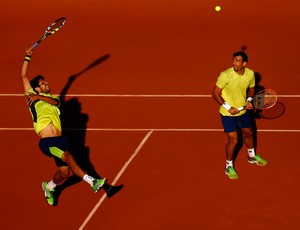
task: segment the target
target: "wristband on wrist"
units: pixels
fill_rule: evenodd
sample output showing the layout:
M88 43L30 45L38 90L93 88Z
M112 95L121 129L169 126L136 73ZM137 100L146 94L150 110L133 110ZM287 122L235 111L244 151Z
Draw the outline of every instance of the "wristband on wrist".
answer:
M26 55L24 59L24 61L30 62L31 58L31 56L27 54Z
M250 102L254 99L252 97L248 97L247 100L247 102Z
M225 101L222 105L222 108L223 106L226 110L230 110L231 106L232 105L230 105L226 102Z

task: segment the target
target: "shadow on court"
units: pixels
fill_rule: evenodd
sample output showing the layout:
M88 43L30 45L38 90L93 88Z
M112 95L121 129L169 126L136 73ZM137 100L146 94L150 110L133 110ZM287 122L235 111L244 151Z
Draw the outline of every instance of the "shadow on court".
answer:
M256 121L258 119L275 119L281 117L285 112L285 106L282 102L277 102L274 106L266 110L264 110L256 109L248 111L251 113L252 119L252 123L254 142L254 146L256 150L258 142L257 135L257 131L258 129ZM238 155L244 144L244 141L242 131L238 132L238 143L236 147L233 159L234 159L234 162L238 156ZM259 72L255 72L255 93L257 93L261 91L266 89L266 87L260 84L262 79L262 76Z
M255 119L275 119L280 117L284 114L286 109L284 104L281 102L277 101L277 102L274 106L270 108L265 110L261 110L257 109L253 111L253 115ZM266 87L262 86L260 83L262 79L261 73L255 72L255 80L256 84L255 88L255 92L258 93L258 92L266 89ZM254 120L254 125L255 125L254 129L257 130L256 124Z
M110 55L107 54L97 59L84 69L78 73L73 75L69 77L68 81L65 86L62 90L60 94L60 101L61 115L60 115L62 124L63 134L68 137L71 151L73 156L80 167L86 172L90 175L96 178L103 178L97 171L93 165L90 160L90 151L89 147L85 145L86 139L86 131L87 125L89 118L88 114L82 113L82 109L81 104L78 98L74 97L66 101L66 96L68 91L77 78L90 69L95 67L108 59ZM75 175L74 175L69 178L63 183L57 187L54 194L55 198L55 202L54 206L58 204L59 197L63 190L83 180ZM123 188L123 185L115 186L106 183L103 187L106 193L109 198L113 196Z

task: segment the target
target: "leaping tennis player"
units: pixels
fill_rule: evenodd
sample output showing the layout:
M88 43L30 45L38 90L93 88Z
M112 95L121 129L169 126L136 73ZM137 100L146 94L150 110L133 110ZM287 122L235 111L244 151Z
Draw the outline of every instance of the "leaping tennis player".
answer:
M224 130L228 136L228 142L226 146L226 159L225 174L231 179L238 179L239 177L235 170L233 161L235 151L238 141L238 130L241 129L243 134L245 144L248 151L248 162L252 164L256 164L260 166L264 166L267 165L267 161L255 153L253 132L252 127L252 119L249 110L253 109L251 101L255 93L255 76L253 70L246 67L248 60L247 54L244 51L234 52L232 67L222 72L218 78L212 93L212 96L220 106L219 110ZM246 107L242 110L239 110L240 107Z
M50 92L49 84L42 75L35 76L30 82L27 76L29 65L33 52L33 48L26 49L26 55L21 68L21 80L32 116L34 129L37 134L40 138L39 145L40 150L47 156L53 158L58 168L51 181L42 183L42 188L44 192L45 198L48 204L53 205L55 201L53 196L56 186L62 183L74 173L76 175L84 180L90 185L94 192L98 192L105 183L105 178L97 179L99 178L94 178L86 174L78 165L75 161L70 151L67 137L62 135L62 132L59 107L60 105L59 97L53 96Z

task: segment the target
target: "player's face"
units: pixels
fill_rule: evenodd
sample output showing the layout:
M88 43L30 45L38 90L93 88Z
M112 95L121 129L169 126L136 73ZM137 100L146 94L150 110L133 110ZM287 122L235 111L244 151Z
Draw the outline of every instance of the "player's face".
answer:
M232 64L235 72L239 74L243 74L245 66L246 66L246 62L243 62L242 58L241 56L237 56L233 58L233 62Z
M50 91L49 83L48 82L44 80L40 80L39 83L39 87L41 92L44 93L49 93Z

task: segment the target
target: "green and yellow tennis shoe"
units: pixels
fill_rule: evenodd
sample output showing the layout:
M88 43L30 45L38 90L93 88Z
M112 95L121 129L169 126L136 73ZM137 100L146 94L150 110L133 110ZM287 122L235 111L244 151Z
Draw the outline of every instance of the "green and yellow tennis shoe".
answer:
M53 198L54 189L52 190L48 189L48 182L43 182L42 184L42 188L44 192L44 195L46 200L49 205L53 205L54 203L54 196Z
M251 158L249 156L248 158L248 162L252 164L256 164L260 166L265 166L269 163L268 162L258 155L255 155L255 156Z
M230 166L226 169L225 170L225 174L231 179L238 179L239 177L234 168Z
M104 179L95 179L93 182L92 188L96 194L105 183L106 179L107 178L102 178Z

